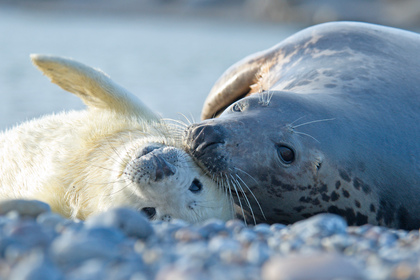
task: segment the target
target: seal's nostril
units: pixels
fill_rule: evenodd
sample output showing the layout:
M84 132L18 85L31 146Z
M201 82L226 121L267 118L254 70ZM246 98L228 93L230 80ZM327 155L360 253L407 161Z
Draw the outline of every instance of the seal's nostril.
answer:
M141 209L141 212L145 214L148 219L152 219L156 214L156 209L153 207L146 207Z
M173 165L168 162L160 156L154 156L153 159L155 163L156 169L156 176L155 180L158 181L164 178L175 174L175 171Z
M190 150L194 153L195 152L201 152L210 146L217 144L224 144L225 142L226 134L224 128L217 125L213 125L205 124L203 125L196 126L191 126L186 132L185 137Z

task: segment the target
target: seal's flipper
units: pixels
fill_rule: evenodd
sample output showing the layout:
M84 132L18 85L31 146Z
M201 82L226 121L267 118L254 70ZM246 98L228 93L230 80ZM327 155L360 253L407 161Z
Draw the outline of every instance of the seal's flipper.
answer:
M80 97L89 108L106 109L115 111L122 114L133 115L152 121L156 121L161 119L137 98L125 89L111 80L105 73L71 59L56 56L33 54L30 56L32 61L46 76L50 78L52 82L58 85L65 90L70 92Z
M238 62L225 71L212 88L204 104L202 111L201 118L204 119L212 118L220 114L226 107L245 96L250 92L252 85L258 82L258 75L266 62L270 60L270 53L275 51L272 49L260 52L247 57Z

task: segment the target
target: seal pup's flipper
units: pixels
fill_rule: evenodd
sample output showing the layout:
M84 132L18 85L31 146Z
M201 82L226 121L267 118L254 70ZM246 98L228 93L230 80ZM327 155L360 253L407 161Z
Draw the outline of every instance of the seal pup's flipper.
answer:
M103 72L71 59L56 56L36 54L31 54L30 56L33 63L45 75L51 79L51 82L56 84L65 90L70 92L80 97L89 108L95 108L99 109L112 110L122 114L133 115L152 121L158 121L160 118L135 96L119 85L114 82Z

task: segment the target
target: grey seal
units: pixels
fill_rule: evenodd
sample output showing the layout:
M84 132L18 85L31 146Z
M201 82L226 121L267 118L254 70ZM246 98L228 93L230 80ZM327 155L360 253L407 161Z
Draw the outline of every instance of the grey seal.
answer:
M420 34L389 27L357 22L333 22L318 25L302 30L269 49L249 56L229 68L216 83L205 102L202 113L202 119L220 116L189 126L184 133L184 145L195 161L217 181L228 186L237 197L236 202L242 209L239 214L255 217L256 221L291 223L324 212L334 213L345 217L350 225L372 224L407 229L420 228L420 58L419 54Z

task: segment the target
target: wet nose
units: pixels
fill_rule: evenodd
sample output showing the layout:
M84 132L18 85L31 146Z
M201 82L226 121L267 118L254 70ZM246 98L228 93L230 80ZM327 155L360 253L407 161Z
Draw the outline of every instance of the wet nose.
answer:
M225 143L226 134L226 130L222 127L218 125L204 124L194 124L189 127L185 132L184 141L189 151L194 157L199 158L213 148L220 145Z
M163 179L164 178L175 174L174 168L173 165L168 162L160 156L153 156L152 160L154 161L156 169L155 180L158 181Z

